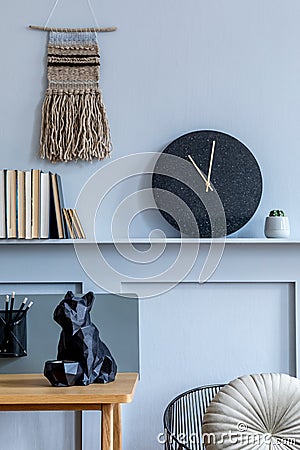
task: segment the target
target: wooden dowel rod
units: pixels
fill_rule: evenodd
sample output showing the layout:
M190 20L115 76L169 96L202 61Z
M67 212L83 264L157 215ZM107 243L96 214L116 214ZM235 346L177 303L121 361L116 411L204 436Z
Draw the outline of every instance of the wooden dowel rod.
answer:
M30 24L28 28L35 30L45 31L62 32L112 32L117 30L117 27L96 28L95 27L87 28L58 28L46 27L31 25Z

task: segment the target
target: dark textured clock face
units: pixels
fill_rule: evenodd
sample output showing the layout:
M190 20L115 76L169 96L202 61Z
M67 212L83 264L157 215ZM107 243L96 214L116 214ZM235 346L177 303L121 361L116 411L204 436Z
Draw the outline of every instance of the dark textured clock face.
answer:
M195 228L191 227L190 217L186 213L186 208L177 207L185 202L197 222L198 232L201 237L212 237L211 214L218 215L218 210L209 213L209 200L217 193L224 210L226 221L226 231L221 233L229 235L240 229L251 219L258 207L262 193L262 178L259 166L251 151L242 143L234 137L221 132L209 130L203 130L189 133L180 137L168 145L157 160L152 178L152 186L155 201L162 215L174 228L179 229L187 236L195 236ZM196 189L191 189L188 185L179 180L176 174L178 164L171 162L166 164L165 155L174 155L185 160L189 164L184 164L184 176ZM178 198L178 205L174 206L174 216L168 199L163 195L164 191L173 194L171 198ZM167 169L172 172L170 165L174 164L174 175L165 175ZM195 191L199 185L200 198Z

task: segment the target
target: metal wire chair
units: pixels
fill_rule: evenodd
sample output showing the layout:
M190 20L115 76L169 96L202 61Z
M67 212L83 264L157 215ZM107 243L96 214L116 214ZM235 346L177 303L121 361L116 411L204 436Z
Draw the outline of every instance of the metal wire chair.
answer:
M164 450L204 450L204 445L202 441L201 430L203 418L206 410L209 404L217 393L225 384L219 385L215 384L196 388L185 392L179 395L170 402L164 413L163 419L165 438Z

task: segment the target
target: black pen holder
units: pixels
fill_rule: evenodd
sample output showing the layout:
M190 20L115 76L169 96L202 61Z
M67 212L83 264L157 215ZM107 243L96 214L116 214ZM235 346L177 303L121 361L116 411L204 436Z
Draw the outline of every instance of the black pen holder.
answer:
M27 336L26 317L26 313L18 315L18 310L13 310L10 317L10 312L6 313L4 310L0 310L0 358L9 358L27 356Z

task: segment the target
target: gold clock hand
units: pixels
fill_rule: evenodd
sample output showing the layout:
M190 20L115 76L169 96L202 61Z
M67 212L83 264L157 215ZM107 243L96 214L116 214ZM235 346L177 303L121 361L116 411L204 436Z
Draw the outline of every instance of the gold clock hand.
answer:
M216 144L215 139L212 144L212 148L211 152L209 168L207 180L206 187L206 192L208 192L208 189L210 185L210 180L212 168L213 158L214 158L215 144Z
M193 159L189 154L188 156L189 160L190 160L197 171L204 181L206 185L206 188L208 185L208 187L212 192L213 190L210 184L202 172L197 165Z

